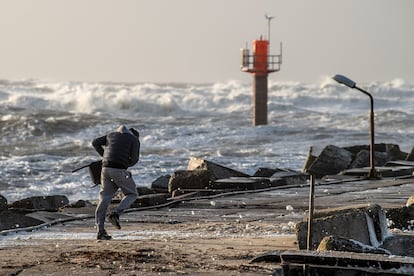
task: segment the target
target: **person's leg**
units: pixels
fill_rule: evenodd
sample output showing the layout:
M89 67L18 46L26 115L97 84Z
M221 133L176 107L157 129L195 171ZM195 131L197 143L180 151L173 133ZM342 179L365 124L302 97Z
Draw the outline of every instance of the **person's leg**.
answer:
M99 195L99 201L95 212L95 216L96 224L98 232L101 232L105 230L104 225L107 210L112 198L119 187L114 183L112 175L112 170L114 169L108 168L102 168L101 183Z
M117 177L115 178L115 182L117 186L121 189L124 194L123 198L119 204L114 210L115 213L120 214L133 203L136 199L138 195L137 188L136 190L136 185L132 177L131 173L126 170L119 170L119 172L117 172Z

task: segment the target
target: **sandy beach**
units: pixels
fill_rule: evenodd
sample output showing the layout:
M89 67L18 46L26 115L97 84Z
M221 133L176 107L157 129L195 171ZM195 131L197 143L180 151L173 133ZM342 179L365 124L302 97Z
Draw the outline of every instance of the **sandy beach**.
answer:
M187 199L175 205L158 209L138 210L125 213L121 218L122 229L118 230L109 224L106 231L114 237L112 241L97 241L92 216L95 206L80 208L66 208L60 213L65 216L79 217L87 215L88 219L81 219L28 232L12 233L0 236L0 270L2 275L216 275L220 274L233 275L269 275L279 266L275 263L251 262L253 258L265 253L280 250L296 250L295 224L307 216L309 186L305 185L291 185L293 186L252 193L243 193L211 198ZM414 193L414 181L410 179L386 179L378 181L350 181L326 185L322 184L317 185L315 191L315 207L319 209L357 204L379 204L385 208L404 206L408 197Z
M143 238L136 240L121 239L118 235L114 235L114 240L97 242L93 238L82 240L77 239L63 240L41 240L20 242L15 246L2 250L1 259L1 267L2 275L157 275L175 275L180 274L199 275L205 273L216 275L224 272L228 275L269 275L274 268L274 265L258 265L248 263L252 258L267 251L278 249L290 249L295 248L293 235L274 237L236 237L200 238L194 237L186 238L163 235ZM191 231L195 228L188 225L179 227L178 231ZM199 227L211 227L212 225L203 225ZM140 228L146 229L149 225ZM153 225L154 228L159 226Z

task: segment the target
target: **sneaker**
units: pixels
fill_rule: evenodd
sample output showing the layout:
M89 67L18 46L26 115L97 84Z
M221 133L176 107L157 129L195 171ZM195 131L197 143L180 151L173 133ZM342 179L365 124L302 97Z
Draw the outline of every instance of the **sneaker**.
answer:
M119 218L119 214L115 212L114 212L110 214L108 218L110 223L116 227L117 229L121 229Z
M111 240L112 238L112 236L108 235L106 231L105 230L101 232L98 232L97 236L97 240Z

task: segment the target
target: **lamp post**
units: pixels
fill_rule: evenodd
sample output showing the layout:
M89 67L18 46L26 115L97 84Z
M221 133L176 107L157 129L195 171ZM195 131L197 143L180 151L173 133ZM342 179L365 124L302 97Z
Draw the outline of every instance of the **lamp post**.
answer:
M332 78L339 83L343 84L348 87L354 89L356 89L370 97L371 112L370 110L370 171L368 177L371 178L377 178L377 173L375 169L375 165L374 144L375 146L374 139L374 104L372 95L366 91L358 87L354 81L342 75L337 74Z

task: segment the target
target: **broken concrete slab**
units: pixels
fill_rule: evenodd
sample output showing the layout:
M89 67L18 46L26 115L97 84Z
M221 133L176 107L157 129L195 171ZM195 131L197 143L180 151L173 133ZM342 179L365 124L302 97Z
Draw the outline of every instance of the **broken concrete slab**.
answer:
M402 160L406 159L407 155L408 154L402 151L401 152L399 145L395 144L385 143L377 143L374 145L374 149L375 153L379 152L383 153L387 153L388 156L393 160ZM342 147L345 149L351 152L353 156L354 159L360 151L370 151L370 145L353 145L355 146ZM379 164L382 165L384 164Z
M310 251L286 251L280 254L283 273L278 275L324 275L337 276L376 275L414 275L414 258L382 255L365 253L355 253L336 251L324 251L320 252Z
M90 201L86 200L79 200L65 207L78 208L88 207L92 206L92 203Z
M303 184L307 183L308 178L309 180L309 175L294 171L281 171L274 173L271 177L271 179L275 179L280 178L285 180L286 185Z
M370 167L370 145L359 145L347 147L338 147L331 145L327 145L318 156L313 151L313 147L310 148L308 155L303 167L303 171L311 174L318 178L322 178L326 175L334 175L345 171L350 174L357 175L361 175L361 172L353 169L358 169ZM401 151L398 145L380 143L382 144L375 144L375 166L380 167L395 160L405 160L407 157L407 153ZM401 175L412 175L408 170L404 171L400 169L395 171L389 171L385 169L383 177L397 177Z
M277 169L267 168L259 168L253 175L253 177L270 177L274 174L278 172L285 171L287 171L286 170L275 168Z
M42 221L25 215L25 214L8 210L5 210L0 212L0 230L13 229L28 227L38 225L44 222Z
M210 178L211 174L207 169L198 169L194 170L182 170L174 172L171 176L169 180L168 187L168 192L172 194L175 190L198 189L209 189L209 185L211 180Z
M414 161L414 146L409 154L407 154L407 155L405 159L405 160L410 161Z
M145 207L150 206L159 205L167 202L168 200L166 199L170 198L170 194L168 193L156 193L154 194L148 194L140 196L137 197L137 198L134 202L130 207L133 208Z
M136 189L138 193L138 195L144 195L153 194L157 193L157 192L150 188L145 186L137 186Z
M414 206L389 209L386 214L380 205L370 205L365 207L361 206L356 206L352 208L339 208L331 210L325 210L315 213L312 223L312 250L318 243L317 250L320 251L330 250L337 251L345 251L363 253L390 254L404 256L414 257L414 235L410 234L404 234L392 235L389 230L387 224L391 223L390 227L397 227L402 230L406 229L411 230L409 226L413 223ZM297 236L299 249L305 249L307 244L307 223L299 223L297 226Z
M306 184L309 177L308 175L299 172L284 170L279 170L271 175L271 177L233 177L217 180L211 183L210 184L210 188L215 189L240 190L247 190L262 189L287 185Z
M157 192L162 193L167 193L168 191L168 184L171 177L171 175L167 174L159 177L151 183L151 189Z
M317 158L317 157L320 153L316 154L313 146L311 146L308 151L307 158L306 156L305 162L302 168L302 172L307 173L312 164L314 163Z
M339 175L344 175L358 177L365 177L369 175L371 168L369 167L365 167L361 168L347 169L340 172ZM391 167L375 167L376 172L377 170L378 175L394 175L394 174Z
M272 178L269 178L271 187L275 187L284 186L288 185L286 179L284 178L275 177L277 178L270 177Z
M349 168L357 168L366 167L370 166L370 154L369 150L361 150L361 151L357 153L357 154L350 165L349 164ZM379 152L377 151L373 154L375 154L375 165L377 166L381 166L392 159L392 157L386 152Z
M412 175L414 171L414 167L404 166L386 166L384 167L376 167L376 168L380 173L382 177L395 177L410 176ZM390 169L390 170L388 169L389 167Z
M376 204L359 204L361 205L344 206L346 207L324 209L316 212L313 217L318 218L328 217L334 215L349 214L362 212L366 214L369 218L368 222L373 222L367 226L371 228L368 230L372 232L375 244L381 242L384 238L384 237L389 235L389 231L387 227L387 220L385 212L380 205Z
M336 174L338 175L327 175L322 177L321 180L332 183L338 183L354 181L359 181L362 179L366 178L366 176L365 174L360 176L361 175L354 175L356 176L350 175Z
M14 208L23 209L40 209L50 211L56 211L60 208L65 206L69 204L69 201L67 197L63 195L54 195L50 196L38 196L26 198L12 203L10 207Z
M388 251L392 254L394 255L405 256L414 257L414 235L412 234L399 234L395 235L391 235L385 238L385 239L380 247L380 248L384 249Z
M231 178L220 179L215 181L211 183L209 187L212 189L239 190L247 190L262 189L271 187L271 184L269 178L259 177L229 177Z
M394 177L411 176L414 171L414 167L404 166L376 166L375 169L380 177ZM370 167L365 167L361 168L347 169L340 172L339 175L357 176L361 177L366 176L368 175L371 169Z
M215 183L218 180L235 177L250 177L249 175L206 160L201 158L191 157L188 164L187 170L182 170L174 172L169 179L168 186L168 192L172 193L176 190L212 189L217 189L217 186L222 186L221 182ZM230 181L229 184L233 190L234 182ZM245 184L246 181L241 181L241 187ZM258 179L253 182L258 182ZM223 187L218 189L224 189Z
M27 217L29 217L33 218L42 222L49 222L58 220L62 220L70 218L72 218L72 216L69 216L59 212L53 212L41 211L37 211L35 212L34 212L26 214Z
M323 238L319 245L317 249L318 252L325 251L342 251L360 253L382 254L389 255L393 253L385 249L375 247L360 243L354 240L342 238L342 237L327 236Z
M307 172L319 178L323 177L324 175L331 174L336 174L343 170L348 168L352 161L352 156L351 152L339 147L332 145L327 145L321 153L310 166L306 171Z
M327 236L341 237L347 239L352 239L371 246L378 247L383 238L388 235L388 230L386 224L386 220L385 213L381 207L377 205L370 205L366 206L349 206L345 208L340 208L324 210L314 213L312 224L312 240L311 249L315 250L319 245L323 238ZM307 220L296 224L296 230L298 245L299 249L307 249L307 239L308 229Z
M316 250L323 238L330 235L337 236L349 239L353 239L365 244L370 244L371 242L370 233L367 225L368 223L366 214L362 212L357 212L359 213L334 215L328 217L316 218L312 221L312 237L311 250ZM296 225L296 230L298 245L299 249L307 249L307 238L308 222L302 222L297 224Z
M404 160L407 158L408 154L405 152L401 151L399 145L395 144L386 143L382 143L380 144L376 144L375 149L375 151L380 151L387 152L388 154L391 158L391 160Z
M204 159L193 157L191 157L188 164L187 169L187 170L191 171L192 170L205 170L209 171L211 180L215 180L227 178L232 177L250 177L250 175L241 172L221 165L212 162Z
M414 161L400 160L393 160L389 161L385 164L383 165L387 167L388 166L403 166L414 167Z

